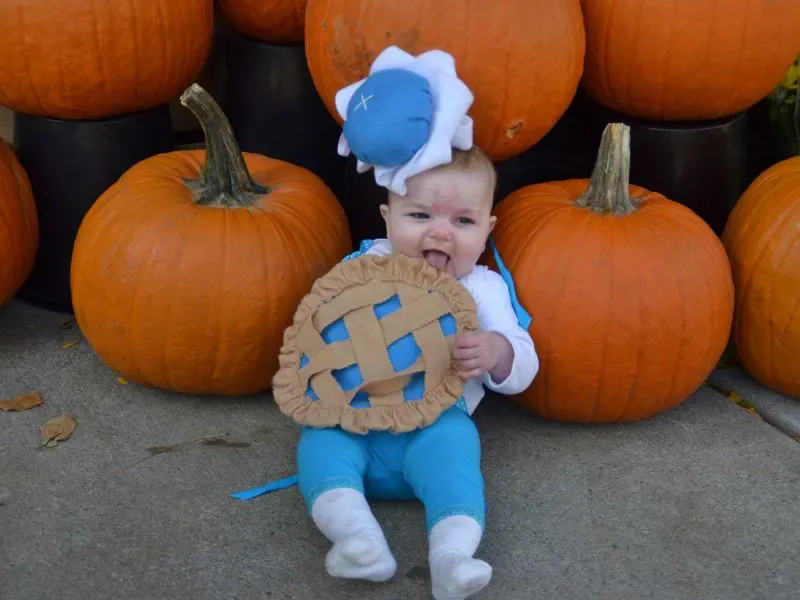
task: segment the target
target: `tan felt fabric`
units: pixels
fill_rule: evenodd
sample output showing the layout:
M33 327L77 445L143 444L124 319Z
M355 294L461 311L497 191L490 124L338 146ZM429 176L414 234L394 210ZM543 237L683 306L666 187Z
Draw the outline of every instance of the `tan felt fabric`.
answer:
M449 313L455 318L458 332L478 330L474 299L458 280L435 269L424 260L391 253L385 256L362 256L340 263L317 281L298 307L291 326L286 329L279 359L280 367L272 382L273 395L281 411L303 425L318 427L340 426L347 430L363 434L372 430L409 431L432 424L442 411L454 405L462 394L464 385L451 362L452 338L444 337L438 318ZM388 353L388 346L409 333L413 334L422 354L414 365L398 374L392 366ZM363 384L345 393L331 373L355 363L359 365ZM404 401L403 389L414 373L424 372L425 396L419 401ZM321 335L324 328L339 319L343 318L350 337L344 341L326 344ZM375 316L374 307L395 295L399 296L401 308L379 319ZM349 403L359 390L369 394L370 408L353 408ZM309 381L319 400L312 400L305 395ZM304 354L309 360L300 368L300 359Z

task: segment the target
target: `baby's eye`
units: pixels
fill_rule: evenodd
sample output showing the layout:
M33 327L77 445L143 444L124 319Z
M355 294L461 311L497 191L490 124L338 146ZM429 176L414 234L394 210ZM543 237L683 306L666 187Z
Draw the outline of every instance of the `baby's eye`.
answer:
M412 217L412 218L417 219L423 220L428 218L428 214L423 212L415 212L408 215Z
M464 225L470 225L475 223L476 222L472 219L468 217L461 217L457 219L457 223Z

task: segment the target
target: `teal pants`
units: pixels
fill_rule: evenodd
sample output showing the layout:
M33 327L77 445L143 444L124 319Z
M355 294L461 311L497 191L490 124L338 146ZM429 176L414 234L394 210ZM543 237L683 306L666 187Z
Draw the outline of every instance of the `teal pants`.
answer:
M474 518L483 528L485 521L484 480L480 469L481 451L478 431L471 417L457 405L444 412L431 426L407 433L395 434L384 431L374 431L362 436L339 428L302 427L297 450L298 484L309 512L322 492L344 487L356 489L370 499L401 500L419 499L425 507L427 530L431 530L436 523L449 516L464 515Z

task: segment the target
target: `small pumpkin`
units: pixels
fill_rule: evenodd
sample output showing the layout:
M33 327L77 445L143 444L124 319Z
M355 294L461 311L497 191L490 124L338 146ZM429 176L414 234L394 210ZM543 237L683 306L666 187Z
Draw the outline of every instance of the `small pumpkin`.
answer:
M195 114L204 130L207 150L185 150L156 155L134 165L96 201L79 226L71 264L71 287L76 320L94 351L112 369L135 382L183 393L225 395L244 395L267 389L277 369L284 328L290 325L298 304L318 277L327 272L352 248L346 215L334 195L317 176L302 167L253 153L241 153L228 122L217 103L196 83L181 96L181 102Z
M166 103L181 93L199 74L208 56L213 38L214 18L213 0L131 0L98 2L94 0L1 0L0 9L0 104L18 112L67 119L88 119L103 118L142 110Z
M306 0L217 0L216 4L219 11L230 23L234 28L245 35L260 41L276 44L301 44L304 39L304 25L306 5Z
M514 278L519 300L533 317L529 330L540 354L541 369L533 384L515 400L543 417L555 420L590 423L620 422L645 419L681 403L709 376L726 347L733 313L733 283L724 248L709 226L688 208L657 193L629 183L629 126L616 123L606 126L591 180L577 179L525 186L506 197L496 206L497 223L493 235L500 255Z
M11 147L4 141L0 139L0 305L7 303L18 291L29 275L33 267L39 240L39 228L36 207L28 176Z
M317 90L329 111L341 124L342 120L335 108L335 95L338 90L367 76L374 59L387 47L393 44L414 55L433 49L445 50L454 56L458 74L476 97L469 113L474 119L475 142L495 161L510 157L531 148L556 124L574 97L583 69L585 40L579 0L504 0L500 2L466 2L459 0L309 0L306 13L305 46L310 71Z
M725 117L746 109L763 99L781 79L791 64L799 45L800 2L796 0L727 0L716 2L689 0L654 1L650 0L582 0L587 48L583 86L598 102L624 114L643 119L674 120L699 120Z
M742 366L760 383L784 394L800 398L800 288L800 156L787 159L770 167L754 180L732 210L721 238L730 258L736 294L736 308L732 330L732 340Z

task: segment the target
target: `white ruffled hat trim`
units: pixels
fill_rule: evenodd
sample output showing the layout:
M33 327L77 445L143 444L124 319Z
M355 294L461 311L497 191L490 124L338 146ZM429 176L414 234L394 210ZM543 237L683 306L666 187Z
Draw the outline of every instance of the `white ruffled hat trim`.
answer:
M406 194L406 179L440 165L449 163L452 159L452 149L469 150L473 144L473 120L467 113L474 99L472 92L458 77L453 56L441 50L427 51L415 57L396 46L388 46L375 60L370 69L370 73L391 68L402 68L425 77L430 84L434 102L430 136L427 141L415 154L409 162L397 167L385 167L368 164L357 159L357 172L362 173L374 168L376 183L401 196ZM346 120L348 103L364 79L340 89L335 96L336 108L342 119ZM338 145L338 155L349 156L350 150L346 137L341 133Z

